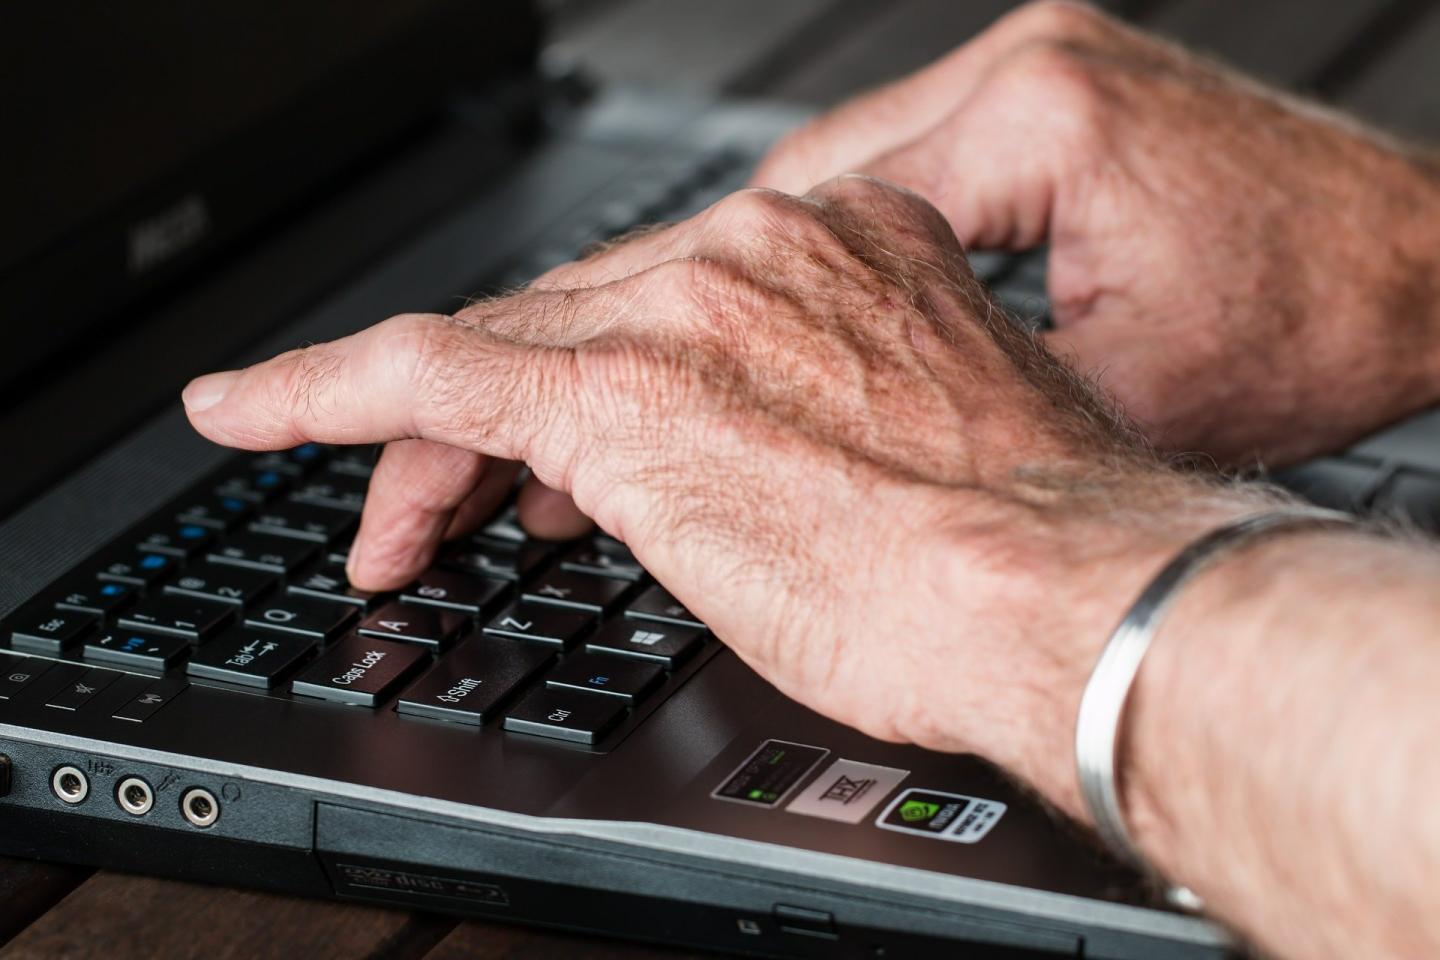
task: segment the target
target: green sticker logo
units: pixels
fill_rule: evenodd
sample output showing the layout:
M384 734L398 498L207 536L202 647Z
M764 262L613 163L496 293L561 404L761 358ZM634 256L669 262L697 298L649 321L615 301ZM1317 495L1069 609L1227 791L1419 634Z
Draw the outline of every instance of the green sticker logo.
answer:
M916 800L908 800L899 807L899 815L905 822L916 823L932 819L940 810L940 805Z

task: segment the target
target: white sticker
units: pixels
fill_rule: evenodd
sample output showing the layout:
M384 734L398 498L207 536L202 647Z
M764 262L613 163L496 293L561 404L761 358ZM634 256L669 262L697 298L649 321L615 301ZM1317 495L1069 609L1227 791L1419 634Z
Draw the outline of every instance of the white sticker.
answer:
M859 823L902 781L909 775L909 771L839 759L834 762L791 801L787 808L787 812L850 823Z

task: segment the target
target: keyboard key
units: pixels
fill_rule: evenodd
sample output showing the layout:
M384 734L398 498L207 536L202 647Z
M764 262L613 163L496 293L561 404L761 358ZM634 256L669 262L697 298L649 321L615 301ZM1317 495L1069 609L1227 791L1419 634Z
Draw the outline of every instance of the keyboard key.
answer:
M668 668L672 668L699 649L706 631L688 627L657 623L638 623L632 620L616 620L608 624L586 643L586 649L599 654L629 657L656 662Z
M512 604L492 619L483 629L484 634L533 641L567 649L592 629L596 621L593 615L587 612L542 605Z
M291 477L300 477L321 464L325 458L324 448L318 443L307 443L288 450L268 452L257 455L250 460L251 469L263 471L272 470Z
M136 547L142 551L166 554L181 558L186 558L202 550L214 537L214 531L207 526L193 523L177 523L155 528L142 533Z
M275 686L283 675L310 657L318 647L318 641L312 637L243 630L229 632L197 650L187 666L187 673L195 677L219 680L267 689Z
M575 546L561 561L561 569L599 576L610 577L635 582L645 574L643 568L624 547L617 550L602 548L597 542Z
M137 722L144 722L151 718L156 712L171 702L188 688L188 684L182 680L166 678L152 684L113 714L115 719Z
M550 554L550 549L536 542L516 543L477 537L466 543L457 544L441 561L443 566L466 573L515 581L529 577L543 566Z
M373 445L360 445L358 446L345 446L333 448L326 469L331 473L368 479L372 474L380 446Z
M181 501L175 517L176 521L183 524L197 524L215 530L222 531L230 529L247 516L253 505L243 498L229 496L206 495L202 494Z
M499 638L467 640L441 658L440 662L401 696L396 708L398 713L476 725L491 719L497 710L517 690L554 659L554 654L545 648L523 642Z
M1420 528L1433 533L1440 533L1440 475L1410 470L1399 470L1387 484L1378 499L1380 512L1402 516Z
M47 655L56 656L73 647L94 630L101 620L93 614L67 610L37 609L29 612L23 612L6 622L11 630L11 645L14 649Z
M104 630L87 641L84 648L84 655L86 659L114 664L162 671L183 660L191 649L190 640L177 636L148 635L130 631L116 631Z
M357 635L350 635L333 646L292 683L291 688L294 693L352 705L374 707L385 700L400 684L429 660L427 654L420 647Z
M288 496L291 501L358 513L362 510L369 483L363 478L328 472L317 474L297 485Z
M483 527L481 532L484 536L498 540L516 543L524 542L528 539L528 535L520 523L517 509L512 505L505 509Z
M249 533L240 533L226 537L222 543L208 551L206 558L210 562L242 566L284 574L291 573L314 556L316 549L315 544L300 540Z
M661 683L665 675L662 667L657 664L576 652L567 657L564 662L546 677L546 684L551 687L588 691L613 696L631 704L641 699Z
M273 589L277 582L276 575L264 571L231 565L206 563L199 563L187 567L173 581L164 586L164 593L238 605L250 604Z
M358 522L355 514L351 511L295 502L278 502L257 508L248 525L248 529L254 533L293 538L323 544L351 532Z
M304 596L327 601L347 604L361 610L372 609L378 594L360 590L350 585L343 561L327 559L311 573L296 581L292 581L288 588L289 594Z
M139 593L133 585L114 581L102 582L94 580L75 580L61 587L55 594L55 608L91 613L102 616L116 612L134 601Z
M510 585L507 581L438 570L431 570L422 574L417 581L404 591L401 598L405 603L435 606L460 611L477 617L493 609L497 602L509 593Z
M115 671L101 668L93 668L88 670L77 679L70 682L47 701L46 705L53 708L71 711L79 710L97 694L123 675Z
M156 632L185 638L197 644L217 632L233 618L234 608L230 605L193 599L189 597L163 595L147 599L121 616L118 621L120 629L144 632Z
M359 632L364 635L377 636L438 649L448 644L469 621L465 616L453 611L391 601L367 617L360 623Z
M602 614L617 603L630 587L629 582L598 576L593 576L562 570L552 570L528 586L522 593L522 600L534 603L542 603L586 610Z
M624 717L626 709L623 701L618 698L553 688L540 688L527 695L506 717L503 725L505 730L585 744L595 744Z
M254 503L264 503L274 498L286 489L288 485L284 474L272 469L237 472L220 480L214 489L216 495L222 497L234 497Z
M144 553L137 551L119 551L108 555L100 561L96 575L100 580L121 582L143 587L153 585L168 576L178 566L174 557L158 553Z
M659 585L653 585L643 591L637 599L630 603L625 612L627 617L704 629L705 625L673 597L669 592Z
M287 595L276 597L249 609L244 620L245 626L255 629L310 637L323 643L343 632L357 616L354 606L326 601L304 596Z
M53 662L35 658L6 655L0 658L0 700L9 700L26 688L35 680L51 668Z

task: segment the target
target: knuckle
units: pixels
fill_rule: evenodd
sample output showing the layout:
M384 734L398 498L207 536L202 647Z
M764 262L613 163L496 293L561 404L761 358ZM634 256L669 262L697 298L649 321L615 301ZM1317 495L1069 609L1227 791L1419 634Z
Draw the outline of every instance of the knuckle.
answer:
M682 305L696 316L704 331L723 334L743 317L751 313L758 291L756 283L743 269L724 262L706 258L688 258L665 262L653 269L655 292L663 301Z
M1015 11L1015 22L1028 30L1055 37L1066 38L1088 35L1105 18L1092 4L1071 0L1036 0Z
M813 219L793 196L768 188L753 187L740 190L726 196L716 203L709 212L711 221L725 231L725 235L740 236L768 235L786 232L807 220Z
M1098 125L1101 115L1101 87L1094 62L1073 45L1055 40L1037 40L1022 46L1012 55L1006 77L1013 87L1008 98L1017 108L1045 118L1052 124L1075 131L1093 129Z
M274 409L280 410L287 421L293 425L320 405L325 403L325 397L340 375L342 361L338 355L320 346L313 345L291 351L277 358L276 365L279 375L271 379L269 395L266 399Z

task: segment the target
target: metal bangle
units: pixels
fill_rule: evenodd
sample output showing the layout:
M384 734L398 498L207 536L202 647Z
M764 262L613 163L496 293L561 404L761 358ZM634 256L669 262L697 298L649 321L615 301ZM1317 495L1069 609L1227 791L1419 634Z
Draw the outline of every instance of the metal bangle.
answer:
M1188 545L1149 583L1106 642L1084 690L1077 719L1075 753L1082 800L1102 841L1117 858L1147 873L1151 872L1126 826L1119 794L1116 763L1121 724L1133 684L1163 615L1188 581L1225 555L1267 533L1285 528L1351 526L1357 521L1347 514L1316 508L1295 507L1279 509L1245 517L1214 530Z

